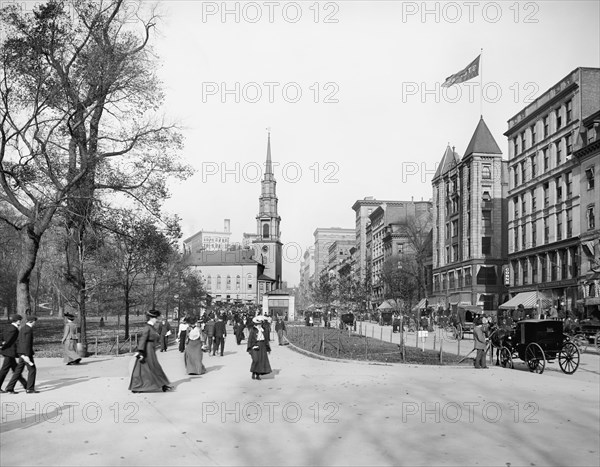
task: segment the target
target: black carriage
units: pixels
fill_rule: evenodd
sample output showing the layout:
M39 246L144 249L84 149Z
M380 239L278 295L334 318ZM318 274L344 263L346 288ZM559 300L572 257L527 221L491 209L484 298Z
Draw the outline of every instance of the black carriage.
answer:
M340 321L339 325L340 329L345 329L349 328L351 329L354 327L356 319L354 314L351 312L347 312L349 313L344 313L340 315Z
M580 360L580 353L578 347L563 333L563 322L558 320L549 320L529 319L518 322L513 332L506 337L500 350L499 360L502 366L513 368L513 359L517 357L526 362L530 371L541 374L544 370L547 362L551 363L557 359L561 370L566 374L572 374L577 370Z
M383 326L386 325L392 325L393 317L393 312L391 311L384 310L380 312L379 317L379 325Z

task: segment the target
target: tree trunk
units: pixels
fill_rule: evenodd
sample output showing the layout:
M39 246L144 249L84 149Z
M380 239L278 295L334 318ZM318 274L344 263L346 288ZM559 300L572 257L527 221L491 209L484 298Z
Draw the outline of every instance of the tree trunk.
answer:
M35 266L37 254L39 249L40 241L41 236L37 234L32 226L28 225L21 230L21 258L18 270L17 279L17 313L24 316L31 312L30 284L31 274Z
M125 340L129 338L129 326L130 298L129 281L128 278L125 282L124 291L125 316L125 334L124 338Z

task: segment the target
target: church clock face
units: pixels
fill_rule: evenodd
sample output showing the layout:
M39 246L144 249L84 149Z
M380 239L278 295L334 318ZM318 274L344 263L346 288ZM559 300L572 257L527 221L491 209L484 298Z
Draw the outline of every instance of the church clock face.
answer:
M268 253L268 247L269 246L265 245L262 247L262 251L266 253L267 251Z

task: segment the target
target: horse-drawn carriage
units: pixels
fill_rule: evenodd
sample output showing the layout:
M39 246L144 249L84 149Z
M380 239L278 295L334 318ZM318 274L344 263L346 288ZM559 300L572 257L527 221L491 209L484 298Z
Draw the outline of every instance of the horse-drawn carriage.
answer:
M393 317L393 312L388 310L382 310L379 315L379 325L383 326L386 325L392 325Z
M563 333L563 322L559 320L549 320L529 319L519 321L513 331L502 336L499 354L499 363L504 367L513 368L513 359L517 357L526 362L530 371L541 374L545 370L546 362L551 363L557 358L561 370L567 374L572 374L579 368L580 354L578 347Z
M356 321L355 315L351 312L347 312L349 313L344 313L340 315L340 317L339 328L343 330L346 329L353 329L355 325Z
M469 305L459 305L456 314L453 314L444 328L445 332L446 338L458 340L464 338L465 334L469 333L472 334L475 326L474 323L476 316L481 316L484 312L481 307Z

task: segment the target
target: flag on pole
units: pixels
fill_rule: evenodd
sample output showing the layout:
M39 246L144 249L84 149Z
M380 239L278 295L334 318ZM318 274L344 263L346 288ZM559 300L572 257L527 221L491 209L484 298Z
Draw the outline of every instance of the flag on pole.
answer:
M460 71L448 77L442 85L442 87L447 87L467 81L479 75L479 66L481 54L476 59L472 61L469 65Z

